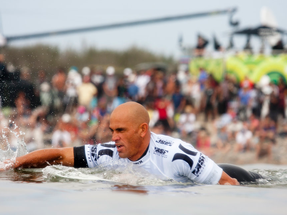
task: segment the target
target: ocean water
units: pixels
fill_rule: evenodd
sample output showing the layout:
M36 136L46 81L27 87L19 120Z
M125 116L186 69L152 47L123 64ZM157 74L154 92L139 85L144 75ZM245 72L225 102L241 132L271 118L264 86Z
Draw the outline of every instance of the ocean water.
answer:
M128 168L124 169L109 169L104 167L95 169L78 169L61 166L51 166L41 169L31 169L9 170L0 172L0 214L81 214L85 213L92 214L210 214L287 214L287 166L283 166L263 164L244 165L243 168L262 174L265 178L254 184L246 184L238 186L204 185L189 183L179 183L172 181L163 181ZM5 137L2 136L2 150L0 150L0 162L6 159L13 159L17 156L25 154L25 143L19 138L16 149L12 150L5 141Z

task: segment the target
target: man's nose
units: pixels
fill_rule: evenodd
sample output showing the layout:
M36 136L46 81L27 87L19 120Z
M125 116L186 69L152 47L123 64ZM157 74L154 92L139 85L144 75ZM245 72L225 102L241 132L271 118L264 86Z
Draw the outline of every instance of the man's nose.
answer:
M120 139L118 135L117 133L116 135L115 131L112 135L112 141L116 142L117 141Z

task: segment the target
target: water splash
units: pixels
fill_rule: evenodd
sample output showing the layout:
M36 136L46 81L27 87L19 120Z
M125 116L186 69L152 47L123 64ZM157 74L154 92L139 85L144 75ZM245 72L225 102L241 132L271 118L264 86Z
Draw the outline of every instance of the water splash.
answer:
M141 171L136 169L131 165L127 165L124 167L111 168L106 166L100 166L96 168L81 168L79 169L57 165L53 165L55 166L50 166L46 167L42 170L44 178L48 181L58 182L61 181L75 181L73 180L82 181L98 181L125 184L136 186L161 186L179 184L173 180L162 180L146 172Z
M9 160L13 162L15 162L17 156L18 157L27 154L27 152L26 145L24 141L24 137L25 133L19 130L19 128L15 123L14 121L9 120L9 127L4 127L0 132L0 169L6 169L6 168L8 164L3 162L6 160ZM15 142L13 145L11 142L11 137L15 138Z
M109 166L100 166L96 168L81 168L79 169L57 165L55 166L48 166L42 170L44 179L51 182L72 181L86 181L103 182L107 182L130 185L137 186L170 186L168 185L176 186L187 185L192 186L197 185L191 182L185 183L176 182L172 180L162 180L150 174L139 169L135 169L133 165L119 166L110 164ZM260 187L270 188L278 187L287 188L287 169L252 169L252 171L261 174L264 178L257 181L257 183L249 183L243 184L243 186Z
M257 169L253 171L256 172L264 176L264 179L261 179L257 182L259 182L259 186L268 187L272 187L276 186L281 187L287 187L287 169L267 169L261 170Z

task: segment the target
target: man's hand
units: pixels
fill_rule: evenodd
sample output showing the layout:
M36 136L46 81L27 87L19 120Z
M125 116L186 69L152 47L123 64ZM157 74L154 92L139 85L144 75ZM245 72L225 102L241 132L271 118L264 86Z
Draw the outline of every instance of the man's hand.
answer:
M218 183L221 185L240 185L240 183L236 180L238 179L232 178L223 171L221 178Z
M7 159L9 160L6 160L2 162L0 162L0 171L4 171L8 170L12 168L14 168L15 164L15 161L13 160Z
M236 180L238 179L232 178L231 179L231 184L230 182L226 182L222 185L240 185L240 183Z

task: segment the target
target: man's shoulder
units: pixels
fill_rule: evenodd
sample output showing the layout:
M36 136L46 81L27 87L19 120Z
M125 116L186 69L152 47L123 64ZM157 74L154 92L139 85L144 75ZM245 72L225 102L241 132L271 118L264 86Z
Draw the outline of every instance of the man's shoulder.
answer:
M169 146L169 147L174 145L177 142L175 138L165 135L160 134L156 134L152 132L151 139L152 142L156 145L160 145L164 147L165 146Z
M153 145L154 143L154 148L155 150L159 150L163 149L168 151L171 152L176 152L180 145L187 145L185 144L191 145L185 142L180 139L165 135L161 135L152 133L152 138L151 138Z

